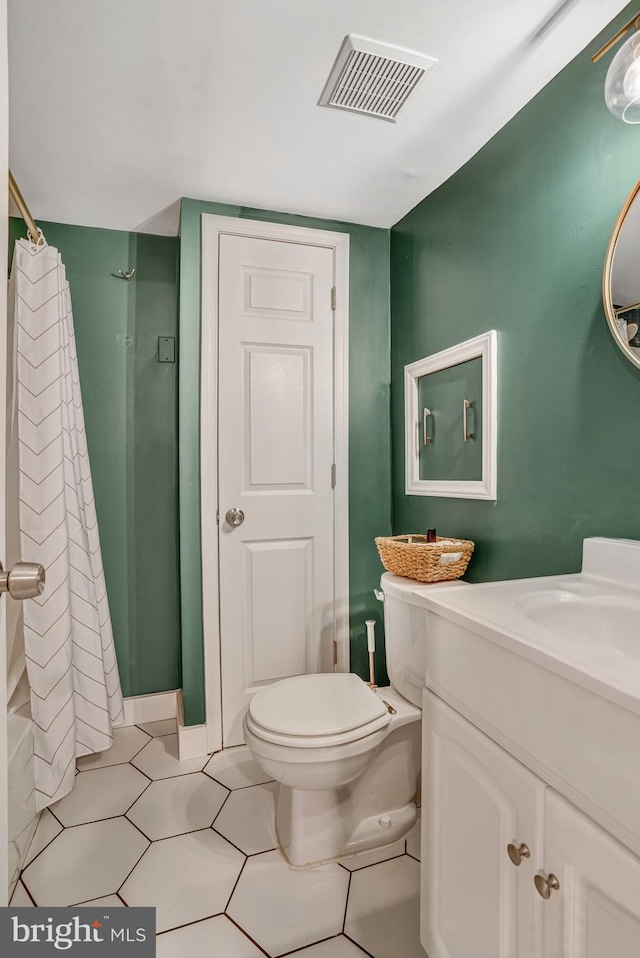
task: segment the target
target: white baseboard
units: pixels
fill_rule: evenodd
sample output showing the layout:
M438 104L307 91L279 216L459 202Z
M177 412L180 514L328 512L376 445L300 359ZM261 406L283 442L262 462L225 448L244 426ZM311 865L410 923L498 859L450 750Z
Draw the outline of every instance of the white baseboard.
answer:
M180 761L203 757L208 755L207 744L207 725L185 726L178 722L178 749Z
M181 690L177 694L178 752L180 761L183 761L208 756L207 728L206 724L190 726L185 726L183 704Z
M175 718L178 720L178 739L179 757L181 761L202 757L208 755L207 742L207 725L184 726L181 690L124 698L124 726L129 726Z
M139 696L128 697L124 699L124 726L130 726L143 723L147 723L169 719L176 718L178 714L178 702L179 690Z

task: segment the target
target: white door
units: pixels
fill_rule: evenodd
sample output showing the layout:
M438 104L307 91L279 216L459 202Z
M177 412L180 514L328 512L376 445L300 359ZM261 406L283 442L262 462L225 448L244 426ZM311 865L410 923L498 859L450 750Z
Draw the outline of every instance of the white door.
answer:
M5 601L0 599L0 906L7 905L8 879L8 790L7 767L7 681ZM0 0L0 183L3 187L0 191L0 262L2 269L6 270L7 258L8 208L8 157L7 150L8 132L7 17L6 0ZM6 379L7 301L5 292L0 298L0 560L5 561L5 511Z
M548 879L550 874L555 876L559 886L544 903L545 923L545 958L637 958L640 954L640 861L576 809L548 790L545 807L545 850L543 878Z
M533 877L541 862L544 784L499 747L432 695L426 692L423 719L423 792L425 796L421 877L421 941L430 958L533 958L540 955L542 940L542 902L534 892ZM506 849L510 843L520 854L520 864L514 865Z
M334 251L325 247L221 233L218 250L218 477L220 609L223 745L242 743L242 719L252 693L282 678L303 673L332 670L334 650L334 498L332 472L334 457L332 288L334 283ZM225 518L235 508L237 526Z

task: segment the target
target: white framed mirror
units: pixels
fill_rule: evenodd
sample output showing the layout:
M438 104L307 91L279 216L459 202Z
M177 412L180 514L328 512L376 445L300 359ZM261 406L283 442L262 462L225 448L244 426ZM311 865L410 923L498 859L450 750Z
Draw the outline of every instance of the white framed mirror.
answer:
M405 492L410 495L496 500L497 496L497 332L492 330L474 338L405 366Z

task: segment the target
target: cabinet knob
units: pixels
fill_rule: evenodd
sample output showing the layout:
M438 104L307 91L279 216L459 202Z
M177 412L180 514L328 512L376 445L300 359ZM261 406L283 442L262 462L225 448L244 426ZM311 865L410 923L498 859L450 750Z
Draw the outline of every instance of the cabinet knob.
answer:
M511 861L515 866L519 866L524 858L528 859L530 856L530 850L526 844L522 843L517 846L513 843L509 843L507 846L507 852Z
M552 891L559 890L560 886L557 877L551 873L546 877L541 874L534 875L534 882L536 889L541 897L546 900L550 898Z

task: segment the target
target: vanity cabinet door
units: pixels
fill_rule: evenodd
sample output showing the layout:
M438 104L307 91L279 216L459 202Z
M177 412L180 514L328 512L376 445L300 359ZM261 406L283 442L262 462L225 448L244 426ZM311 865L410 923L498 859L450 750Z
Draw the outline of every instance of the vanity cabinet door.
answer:
M545 802L545 851L543 876L555 875L559 886L543 904L545 913L545 958L637 958L640 954L640 861L592 822L552 791L548 789Z
M535 893L532 879L542 863L542 823L545 785L530 772L433 695L425 691L423 707L423 824L421 891L421 941L430 958L533 958L542 954L542 901ZM512 863L506 849L509 843L516 847L527 845L518 867Z

